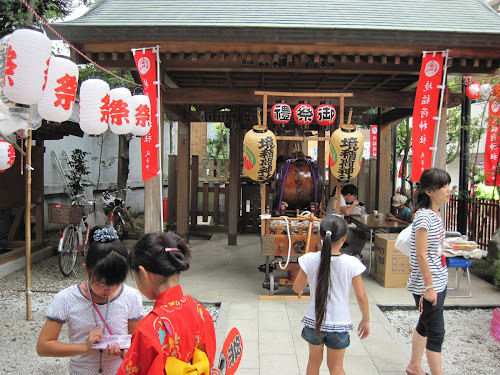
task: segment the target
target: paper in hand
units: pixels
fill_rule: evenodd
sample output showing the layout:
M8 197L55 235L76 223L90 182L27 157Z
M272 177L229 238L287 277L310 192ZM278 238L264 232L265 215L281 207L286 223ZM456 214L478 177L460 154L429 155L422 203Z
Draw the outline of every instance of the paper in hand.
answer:
M106 349L109 344L110 346L115 344L120 346L120 349L126 349L130 348L131 340L131 336L133 336L129 334L127 335L110 335L104 336L102 341L98 343L94 343L92 347L94 349Z

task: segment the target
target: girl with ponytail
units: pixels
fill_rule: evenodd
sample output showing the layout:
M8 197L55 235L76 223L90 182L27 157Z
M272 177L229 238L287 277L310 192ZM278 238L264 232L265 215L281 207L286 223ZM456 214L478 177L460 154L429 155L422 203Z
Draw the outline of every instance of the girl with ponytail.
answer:
M363 284L361 274L367 269L357 258L349 255L342 254L340 250L347 237L347 224L341 216L335 215L329 215L322 219L319 235L323 241L322 252L313 252L305 254L299 258L300 269L293 286L295 292L300 292L309 284L311 297L307 311L302 321L304 325L302 336L309 344L309 356L307 368L307 375L318 374L323 357L324 344L327 346L327 364L331 374L345 374L343 367L343 360L346 348L350 345L349 331L354 329L349 310L349 295L352 284L362 315L362 319L358 326L358 334L362 340L368 336L370 330L368 300Z

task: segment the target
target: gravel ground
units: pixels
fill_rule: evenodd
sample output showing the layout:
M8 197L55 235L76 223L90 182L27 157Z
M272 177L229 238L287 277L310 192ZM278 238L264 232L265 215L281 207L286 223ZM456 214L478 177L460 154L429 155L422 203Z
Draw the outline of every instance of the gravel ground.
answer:
M459 310L445 310L444 315L446 332L442 352L444 374L459 374L490 375L499 373L500 359L500 344L490 335L490 327L492 315L492 309L475 309L467 310L461 309ZM390 322L404 338L407 343L411 345L412 334L418 319L418 310L395 310L383 312ZM427 368L427 362L424 355L424 369Z
M31 321L26 321L26 296L25 292L26 278L24 269L13 273L0 279L0 334L0 374L35 374L46 375L67 374L69 358L39 357L36 352L36 344L39 333L45 321L45 312L57 291L85 280L85 276L81 266L83 257L78 257L75 269L77 277L66 278L60 273L57 255L33 264L31 272ZM218 315L219 307L213 304L207 304L206 306L216 322ZM152 309L152 303L144 303L144 315ZM67 341L66 325L63 325L62 338Z

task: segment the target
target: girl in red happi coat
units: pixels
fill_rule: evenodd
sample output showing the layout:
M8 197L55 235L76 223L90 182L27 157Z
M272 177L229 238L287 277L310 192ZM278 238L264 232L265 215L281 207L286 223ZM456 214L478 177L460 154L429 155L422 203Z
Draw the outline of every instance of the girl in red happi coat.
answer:
M180 237L170 232L166 233L157 232L146 234L140 238L129 255L129 264L133 271L138 288L148 299L155 300L154 308L142 321L133 335L131 345L117 374L174 374L197 370L193 373L209 375L214 363L216 344L214 323L211 316L205 307L188 295L184 294L179 283L179 274L189 268L190 250ZM213 370L212 374L219 374L218 370Z

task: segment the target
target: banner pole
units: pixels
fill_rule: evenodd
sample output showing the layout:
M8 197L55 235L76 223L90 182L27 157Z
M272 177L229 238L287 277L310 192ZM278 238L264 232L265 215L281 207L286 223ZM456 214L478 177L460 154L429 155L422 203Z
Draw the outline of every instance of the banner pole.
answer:
M441 51L444 57L443 70L442 80L441 85L440 102L438 108L437 114L439 114L435 120L437 120L437 124L435 126L435 133L433 142L432 153L433 157L432 158L432 166L435 167L435 161L437 152L437 144L439 136L441 121L443 121L442 116L442 110L443 102L446 86L445 80L447 75L447 66L449 53L449 49L444 50L446 51ZM444 120L446 124L446 115Z
M163 138L162 125L163 125L162 116L163 112L160 106L161 101L160 94L161 83L160 74L160 57L159 50L160 46L158 45L152 49L156 54L156 58L157 80L155 83L157 86L157 111L156 111L158 131L158 145L157 143L158 151L159 181L160 187L159 191L160 199L159 206L160 204L160 217L161 231L164 232L163 217L163 168L162 164L163 146Z

